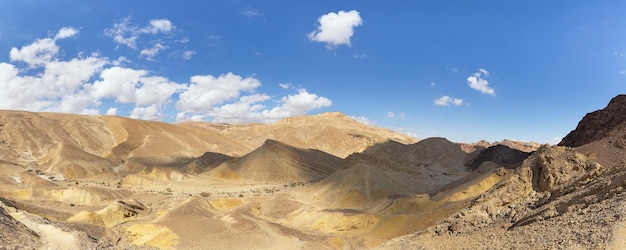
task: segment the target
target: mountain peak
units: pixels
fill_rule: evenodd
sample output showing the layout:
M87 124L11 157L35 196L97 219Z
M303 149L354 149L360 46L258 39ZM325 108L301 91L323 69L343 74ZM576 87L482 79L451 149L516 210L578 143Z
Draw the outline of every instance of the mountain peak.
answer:
M622 95L615 96L604 109L592 112L585 115L578 125L575 130L571 131L558 145L562 146L577 147L596 141L609 136L619 125L626 122L626 95Z

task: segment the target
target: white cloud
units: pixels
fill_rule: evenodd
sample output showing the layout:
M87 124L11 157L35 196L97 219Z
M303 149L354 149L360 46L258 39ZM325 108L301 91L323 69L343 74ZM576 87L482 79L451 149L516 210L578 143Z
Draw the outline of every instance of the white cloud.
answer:
M190 60L196 53L195 51L187 50L188 51L184 51L182 57L186 60Z
M118 109L116 108L110 108L106 111L106 115L110 115L114 116L117 115Z
M340 11L336 13L331 12L322 16L318 19L319 25L316 32L314 31L308 34L308 38L312 41L322 42L327 44L327 49L332 49L338 46L343 45L351 46L350 40L354 32L354 28L360 26L362 22L359 12L355 10L347 11Z
M468 85L473 89L485 94L489 94L493 96L495 95L495 93L494 89L488 86L488 81L482 77L488 77L489 74L487 70L483 69L479 69L479 71L473 74L467 78Z
M11 61L21 61L26 63L32 68L43 65L51 61L56 57L59 51L59 48L56 44L56 40L50 38L36 39L34 42L19 49L13 47L10 51L9 55Z
M292 84L284 83L279 83L281 84L277 84L283 89L289 89L291 85Z
M111 61L111 64L115 66L120 66L124 63L127 63L132 62L125 57L123 56L119 56L121 57L117 57L119 58L113 61Z
M392 112L387 112L387 117L392 118L396 117L394 116L396 115Z
M153 48L147 48L140 51L140 57L145 57L146 59L151 61L154 60L154 56L155 56L161 51L167 48L167 47L160 44L161 43L156 43Z
M112 67L102 71L100 75L100 80L93 83L91 94L97 98L113 98L121 103L131 103L141 106L146 106L166 103L174 93L186 89L186 85L172 82L166 78L158 76L149 76L148 71L117 67Z
M260 81L251 77L246 78L230 73L216 77L211 75L197 76L192 76L187 90L179 95L179 99L175 106L180 110L191 112L207 112L213 109L215 105L223 103L225 101L238 98L242 92L251 92L261 85Z
M394 131L410 136L414 138L418 138L418 134L405 128L392 128Z
M364 116L348 116L351 118L357 121L358 122L363 123L363 124L372 126L377 124L377 121L373 120L370 119Z
M408 131L404 131L403 133L409 136L414 138L418 138L418 134L414 132Z
M463 104L463 100L458 98L453 98L449 96L445 95L447 96L443 96L434 100L434 103L439 106L447 106L452 104L458 106L462 105Z
M436 83L435 82L431 82L430 85L432 86L436 86Z
M150 26L143 29L143 32L148 33L154 34L161 33L166 33L171 32L174 28L174 27L170 21L166 19L158 19L154 20L149 20Z
M76 29L72 27L64 27L59 30L54 39L56 40L61 39L63 39L75 36L79 31Z
M251 18L254 17L261 16L263 15L260 11L252 9L247 9L243 11L242 10L242 14L247 17Z
M113 25L113 27L105 30L105 35L113 38L113 41L119 45L124 45L133 49L137 49L137 44L139 39L142 34L150 34L155 35L161 33L170 33L176 28L168 19L155 19L149 21L149 25L142 27L130 24L130 17L126 17ZM156 46L150 49L146 49L142 50L142 56L146 56L143 54L149 52L159 46ZM163 46L160 43L156 45Z
M83 109L83 111L79 113L85 115L98 115L100 114L98 109Z
M105 30L105 35L112 37L114 41L119 44L125 45L131 48L136 49L136 43L140 32L138 27L130 25L130 17L126 17L119 22L114 24L112 28Z
M163 119L161 110L158 106L157 104L156 104L145 107L135 107L131 112L130 118L137 119L148 120L152 120L159 121Z
M270 97L264 94L258 94L243 96L236 102L223 105L215 108L206 114L213 118L213 122L234 123L242 123L262 120L265 121L262 116L263 116L259 111L266 107L259 103L270 99Z
M355 59L364 60L368 58L368 55L364 54L358 54L354 55L354 57Z
M293 95L289 95L281 99L283 103L281 107L271 110L276 114L280 114L278 118L285 118L291 116L298 115L302 115L311 110L326 107L332 106L332 101L324 97L319 96L315 94L310 93L305 89L299 89L297 94Z
M123 56L113 61L96 53L84 57L82 52L76 57L65 60L59 56L60 49L53 38L43 38L26 45L19 49L13 47L10 57L12 61L26 62L22 65L0 62L0 109L11 109L37 111L47 111L88 114L100 114L102 109L108 115L116 115L122 112L139 119L161 120L166 116L163 111L177 109L176 120L209 120L229 122L268 122L292 116L305 114L312 110L331 106L332 102L328 99L303 89L297 89L297 93L285 96L277 99L264 93L255 93L261 84L259 80L252 77L245 78L231 73L218 76L204 75L191 76L188 84L180 84L146 70L134 69L123 65L131 62ZM63 28L56 33L55 38L66 38L76 35L74 28ZM116 104L131 104L132 110L119 110ZM292 89L291 84L278 84L283 88Z
M90 112L87 107L97 105L98 101L88 97L89 80L107 64L107 59L95 54L85 57L77 57L67 61L60 60L57 55L60 49L56 44L56 39L44 38L36 40L32 43L24 46L20 49L12 48L10 54L10 60L25 62L29 69L37 69L37 73L31 75L22 74L23 70L12 64L0 63L0 108L9 109L19 109L35 111L47 111L81 113ZM59 30L54 37L60 39L76 35L77 29L65 27Z
M267 95L258 93L240 97L234 102L214 107L203 116L202 119L211 118L213 122L230 123L265 122L272 122L289 117L303 115L312 110L330 106L333 104L329 99L310 93L305 89L299 89L297 94L282 97L279 105L269 109L261 103L272 99ZM182 115L178 114L179 118L187 118L187 114Z

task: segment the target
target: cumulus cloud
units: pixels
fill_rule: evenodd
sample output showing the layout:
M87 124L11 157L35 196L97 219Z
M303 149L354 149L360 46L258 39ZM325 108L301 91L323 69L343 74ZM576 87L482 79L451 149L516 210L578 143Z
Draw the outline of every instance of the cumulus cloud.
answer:
M98 104L92 98L84 97L87 93L88 81L102 69L108 60L95 54L85 57L79 57L66 61L58 60L59 48L56 44L56 40L73 36L77 34L77 30L72 28L63 28L52 38L37 39L33 43L26 45L19 49L12 48L10 54L11 61L25 62L29 69L37 69L38 71L32 75L22 74L23 70L15 65L2 62L0 65L0 108L7 109L21 109L35 111L49 111L78 113L87 112L86 107Z
M150 26L146 27L141 32L154 34L161 33L166 33L171 32L174 28L174 27L170 21L166 19L158 19L154 20L149 20Z
M435 105L442 106L454 105L459 106L463 104L463 100L458 98L453 98L449 96L445 95L446 96L443 96L434 100Z
M63 39L75 36L77 33L78 35L78 30L72 27L64 27L59 30L54 39L56 40L61 39Z
M470 87L471 88L485 94L488 94L494 96L495 92L493 88L489 87L488 82L485 78L489 76L489 72L487 70L483 69L479 69L478 71L467 78L467 82Z
M318 20L319 24L317 30L308 34L308 38L312 41L314 41L326 43L328 49L332 49L338 46L343 45L351 46L350 40L354 32L354 28L362 25L362 20L358 11L355 10L347 11L331 12L322 16Z
M59 48L56 44L56 41L60 39L64 39L72 37L78 34L78 30L72 27L62 27L57 33L54 38L44 38L35 40L34 42L19 49L13 47L10 51L9 55L11 61L21 61L27 63L31 68L34 67L40 66L52 61L53 58L56 57L59 52Z
M302 115L311 110L326 107L332 106L332 101L324 97L319 96L316 94L310 93L305 89L299 89L297 94L293 95L289 95L282 98L283 105L279 107L271 110L279 116L276 118L285 118L291 116L298 115Z
M392 118L396 117L394 116L396 115L392 112L387 112L387 117Z
M138 70L120 67L112 67L104 70L100 75L100 79L94 82L92 86L91 93L95 98L113 98L120 103L131 103L142 106L152 105L167 102L173 94L181 90L186 89L187 85L171 82L166 78L158 76L150 76L148 72L144 70Z
M244 78L232 73L228 73L217 77L210 75L204 75L192 76L187 90L183 93L179 95L179 99L175 106L180 110L184 110L192 112L207 112L213 109L215 105L223 103L224 101L238 98L242 92L251 92L261 85L260 81L252 77Z
M227 123L269 122L272 122L292 116L303 115L312 110L321 108L331 106L332 102L328 99L309 92L305 89L299 89L296 94L286 96L281 98L280 104L272 108L268 107L262 103L271 99L271 97L265 94L256 93L239 97L236 101L214 106L212 109L202 114L197 114L190 116L189 112L182 112L177 115L177 121L199 119L204 120L209 119L214 122Z
M292 84L284 83L279 83L281 84L277 84L283 89L289 89L291 85Z
M133 118L155 120L164 120L166 110L177 110L176 120L205 120L223 122L269 122L292 116L305 114L311 110L323 108L333 104L330 100L301 88L297 89L288 84L278 84L283 88L296 90L296 93L281 97L273 97L263 93L256 93L261 81L252 77L244 77L231 73L216 76L208 75L189 76L189 83L178 83L149 71L136 69L126 66L131 62L122 56L113 61L96 53L84 57L81 51L77 57L64 59L60 55L56 40L75 36L79 30L72 28L64 28L59 30L53 38L38 39L20 48L11 48L10 59L24 64L0 63L0 109L11 109L37 111L47 111L88 114L99 114L103 111L109 115L128 115ZM159 32L166 29L164 24L154 24ZM120 104L132 110L120 110L115 104Z
M106 115L117 115L118 109L116 108L110 108L106 111Z
M135 107L131 112L130 118L136 119L149 120L159 121L163 119L161 109L158 105L154 104L149 106L143 107Z
M273 122L285 118L299 115L303 115L312 110L330 106L333 102L328 99L309 92L305 89L299 89L296 94L286 96L281 98L280 103L272 108L267 107L264 103L272 98L266 94L256 93L235 98L234 101L214 106L209 110L203 113L195 112L182 112L177 115L178 121L194 119L210 120L214 122L227 123L269 122Z

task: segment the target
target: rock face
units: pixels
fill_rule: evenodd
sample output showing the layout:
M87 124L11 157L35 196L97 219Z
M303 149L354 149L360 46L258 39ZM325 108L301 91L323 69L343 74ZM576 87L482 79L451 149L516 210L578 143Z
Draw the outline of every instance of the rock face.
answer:
M487 148L498 145L503 145L516 150L524 152L530 153L537 150L541 145L541 144L533 142L516 141L508 139L504 139L503 141L499 141L491 143L487 141L483 140L473 143L457 143L463 151L470 153L486 149Z
M35 232L8 214L4 207L7 200L3 198L0 198L0 249L36 249L41 247L40 240L40 236Z
M562 146L577 147L599 140L612 135L615 130L623 127L626 122L626 95L618 95L610 101L606 108L589 113L581 120L575 130L571 131L558 145Z
M588 156L602 165L607 166L626 163L626 95L618 95L610 101L606 108L587 114L579 123L575 130L571 132L561 141L559 145L575 147L577 151Z
M521 162L531 155L531 153L525 152L515 149L509 147L501 144L498 144L481 151L478 156L466 162L466 166L471 170L475 170L479 168L481 164L487 161L493 162L499 165L514 165Z
M458 249L460 245L467 248L485 248L484 242L489 242L489 247L497 248L535 248L590 249L594 248L611 249L624 249L626 242L624 237L626 230L626 221L624 217L626 177L626 95L619 95L611 100L606 108L587 114L573 131L562 140L559 146L543 145L514 168L509 170L507 177L474 199L469 206L442 220L425 230L387 242L383 249ZM506 168L506 163L523 159L523 154L501 145L483 150L467 162L468 169L475 169L484 162Z

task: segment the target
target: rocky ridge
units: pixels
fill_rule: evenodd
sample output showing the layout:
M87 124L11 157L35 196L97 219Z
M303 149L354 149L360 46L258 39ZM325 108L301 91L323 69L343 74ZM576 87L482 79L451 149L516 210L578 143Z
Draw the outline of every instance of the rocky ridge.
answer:
M612 99L607 108L590 113L583 118L575 130L568 134L558 146L543 145L534 152L517 167L509 170L505 179L471 201L471 205L425 230L386 242L381 248L388 249L425 248L446 249L485 248L484 242L490 242L489 248L503 248L524 249L531 245L535 248L584 249L612 248L621 249L626 246L623 235L626 230L626 197L623 191L626 186L626 163L615 161L626 154L625 148L614 145L626 135L626 96L621 95ZM480 155L491 155L492 160L503 156L495 152L501 150L483 150L476 159L487 158ZM494 166L505 166L502 162Z

